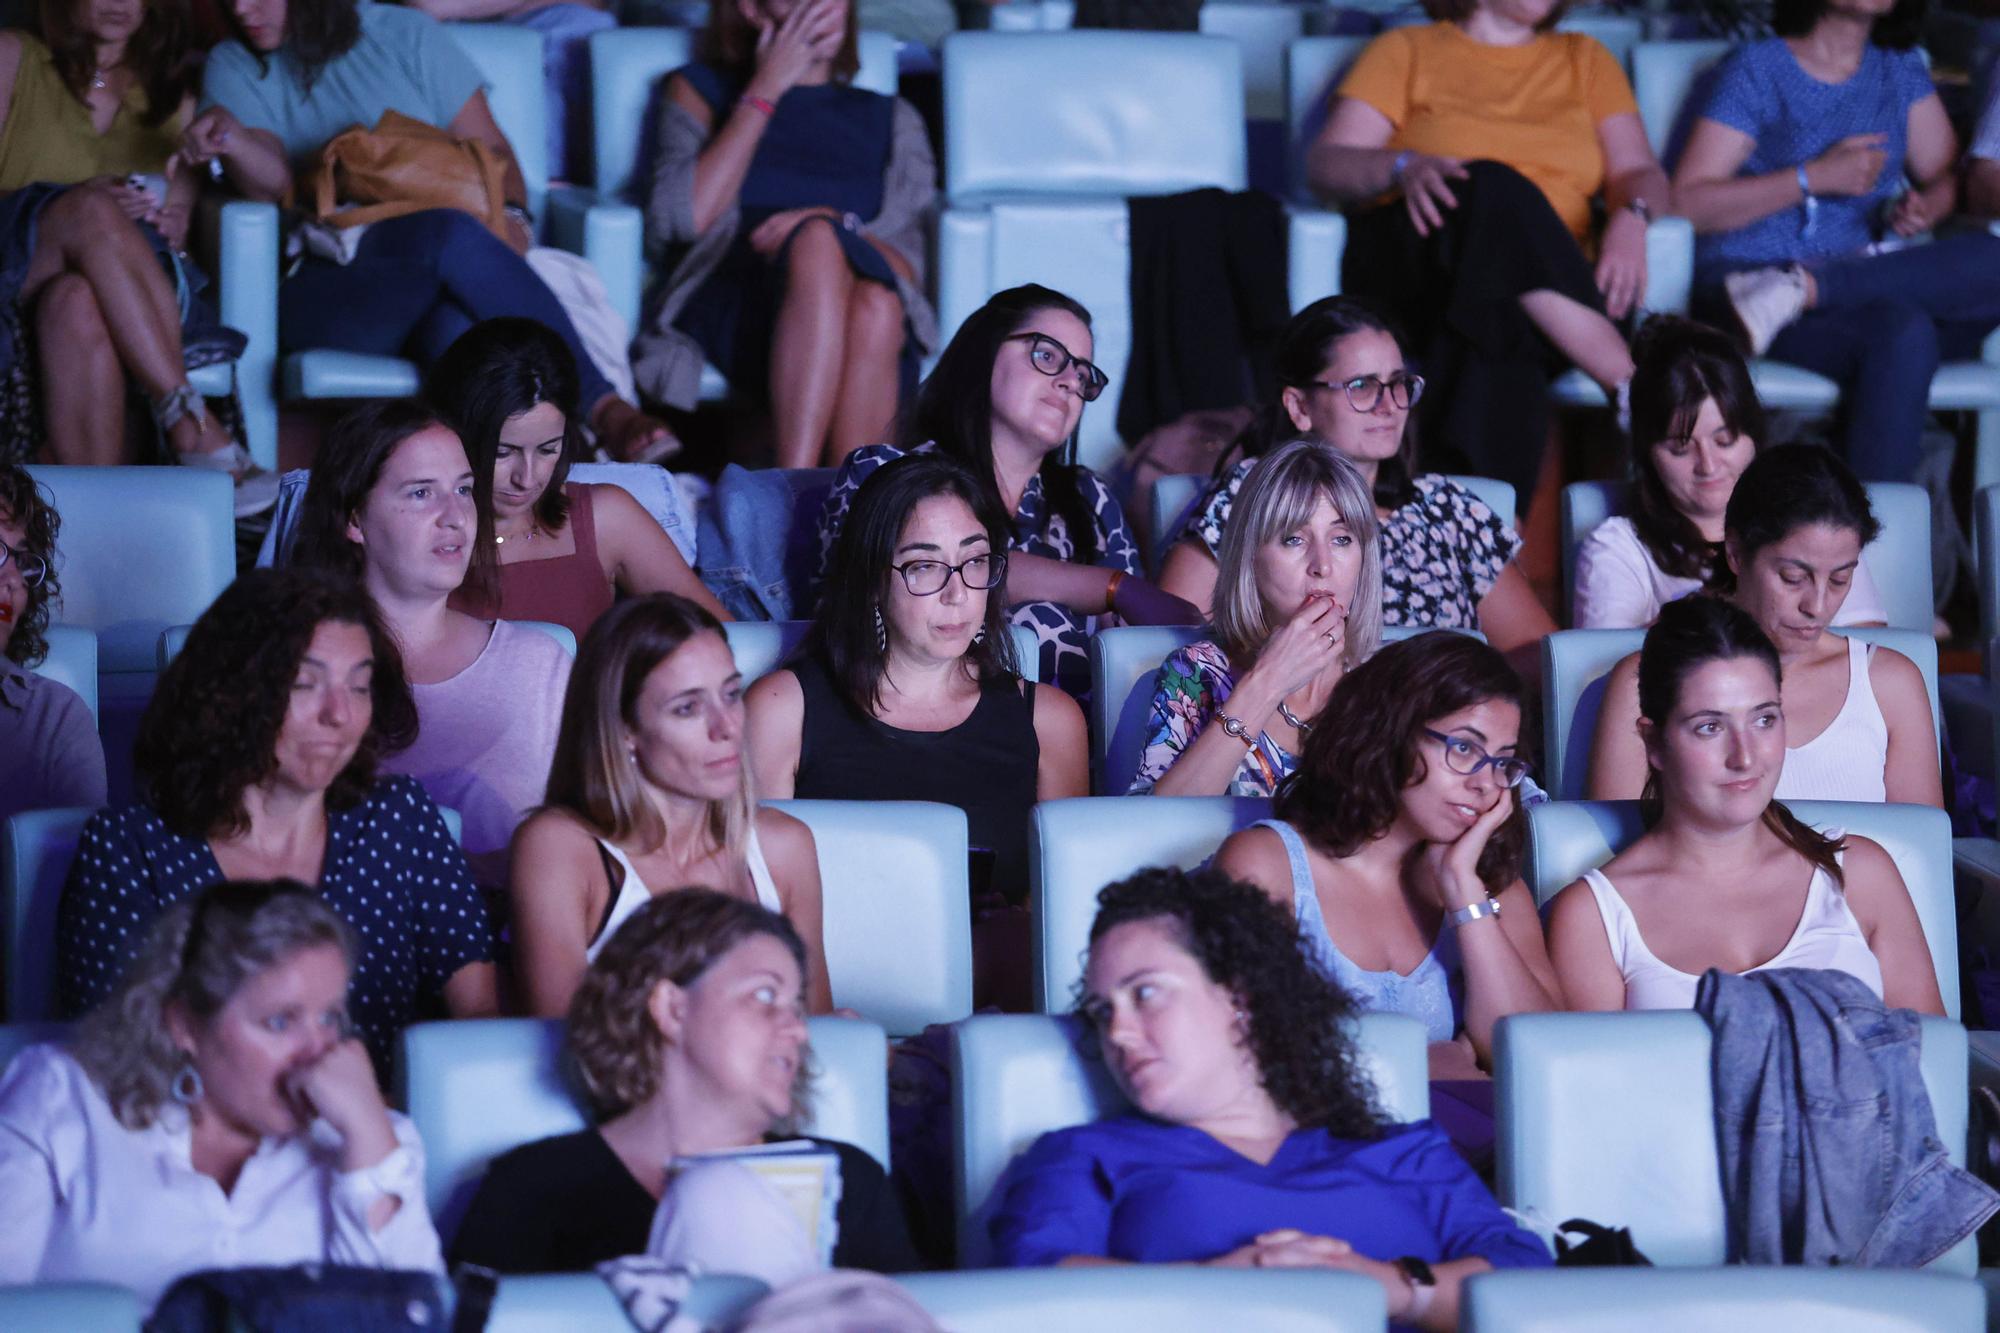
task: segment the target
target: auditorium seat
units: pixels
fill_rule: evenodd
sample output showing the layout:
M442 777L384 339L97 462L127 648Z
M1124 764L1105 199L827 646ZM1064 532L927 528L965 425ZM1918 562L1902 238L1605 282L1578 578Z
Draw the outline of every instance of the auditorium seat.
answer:
M1459 1325L1463 1333L1736 1333L1749 1329L1808 1330L1817 1333L1982 1333L1985 1327L1985 1295L1976 1281L1936 1273L1826 1268L1728 1267L1691 1269L1649 1268L1513 1270L1475 1275L1462 1290Z
M26 811L0 821L0 919L4 919L4 947L0 947L0 976L4 976L4 1019L9 1024L52 1020L55 1016L56 956L56 920L62 889L84 825L94 811L78 808Z
M33 669L34 674L57 681L77 693L89 709L94 721L98 711L98 640L94 631L77 625L51 624L46 631L48 650L46 658Z

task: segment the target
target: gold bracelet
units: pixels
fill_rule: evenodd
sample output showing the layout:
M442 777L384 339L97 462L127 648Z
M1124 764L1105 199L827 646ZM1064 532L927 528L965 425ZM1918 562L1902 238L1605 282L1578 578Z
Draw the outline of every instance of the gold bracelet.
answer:
M1126 576L1123 570L1112 570L1107 585L1106 597L1108 609L1115 611L1116 596Z

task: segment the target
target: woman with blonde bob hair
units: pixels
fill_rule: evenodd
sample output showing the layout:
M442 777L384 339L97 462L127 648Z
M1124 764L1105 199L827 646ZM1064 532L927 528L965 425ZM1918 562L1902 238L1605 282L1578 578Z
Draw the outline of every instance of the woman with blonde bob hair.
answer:
M564 702L561 726L544 806L524 822L513 839L510 881L519 974L527 1008L542 1017L565 1013L588 964L628 917L656 897L691 885L714 889L784 914L806 942L806 994L814 1013L829 1009L828 982L821 939L821 889L816 847L810 830L796 818L753 806L744 735L743 682L718 622L709 612L682 597L662 594L626 601L599 619L581 643Z
M346 996L356 949L353 934L316 892L292 880L226 881L162 911L118 989L86 1017L69 1044L36 1045L18 1055L0 1079L0 1191L10 1215L0 1234L0 1285L99 1281L133 1288L149 1307L181 1275L209 1268L319 1263L441 1272L440 1248L425 1202L421 1145L409 1120L387 1109L365 1046L349 1032Z
M1353 465L1327 444L1298 438L1265 455L1244 481L1221 545L1210 637L1170 654L1158 671L1145 751L1130 790L1137 794L1270 796L1295 767L1309 730L1347 670L1372 655L1382 636L1382 587L1376 511L1368 488Z
M593 959L569 1008L568 1046L576 1072L600 1120L595 1127L529 1144L496 1159L475 1197L453 1247L453 1262L473 1262L507 1273L579 1271L620 1256L647 1252L714 1271L771 1274L788 1231L782 1213L737 1164L726 1160L687 1170L677 1159L747 1148L796 1133L808 1110L812 1062L804 1009L807 947L788 919L740 897L694 888L659 896L639 907ZM904 1219L881 1166L856 1146L827 1140L810 1140L839 1159L836 1266L897 1273L917 1266Z

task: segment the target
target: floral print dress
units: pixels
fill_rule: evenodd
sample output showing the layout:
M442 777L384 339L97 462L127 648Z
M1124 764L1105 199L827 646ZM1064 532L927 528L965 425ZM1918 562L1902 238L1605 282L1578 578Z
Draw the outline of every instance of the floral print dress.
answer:
M1155 785L1217 714L1233 691L1234 674L1225 651L1216 642L1204 640L1175 651L1160 666L1147 725L1147 739L1137 774L1132 780L1128 794L1151 794ZM1297 765L1297 757L1260 731L1255 748L1250 750L1232 778L1226 794L1232 796L1270 797Z

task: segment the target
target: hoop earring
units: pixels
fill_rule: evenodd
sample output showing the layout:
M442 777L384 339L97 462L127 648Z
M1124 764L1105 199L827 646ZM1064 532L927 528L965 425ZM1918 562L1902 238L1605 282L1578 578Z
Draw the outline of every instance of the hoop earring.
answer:
M200 1101L204 1094L203 1082L191 1059L184 1056L182 1063L170 1081L169 1092L173 1099L183 1105L192 1105Z
M874 626L878 652L886 654L887 642L886 625L879 604L873 610Z

